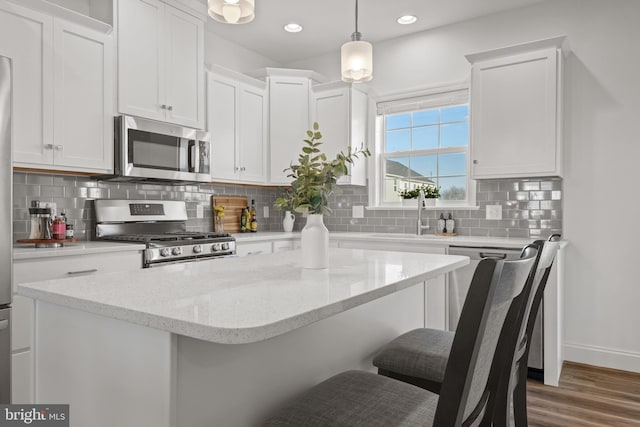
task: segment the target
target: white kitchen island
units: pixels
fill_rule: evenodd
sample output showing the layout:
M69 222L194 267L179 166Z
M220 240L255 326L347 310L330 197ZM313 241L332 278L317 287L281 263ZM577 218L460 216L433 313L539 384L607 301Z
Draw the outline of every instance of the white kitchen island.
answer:
M372 370L371 357L384 344L407 330L424 326L424 288L426 281L468 264L468 257L349 249L332 249L329 270L302 270L300 251L172 265L153 269L20 284L19 293L35 300L35 395L37 403L71 403L71 425L76 427L129 426L180 427L255 426L271 411L291 397L334 374L347 369Z

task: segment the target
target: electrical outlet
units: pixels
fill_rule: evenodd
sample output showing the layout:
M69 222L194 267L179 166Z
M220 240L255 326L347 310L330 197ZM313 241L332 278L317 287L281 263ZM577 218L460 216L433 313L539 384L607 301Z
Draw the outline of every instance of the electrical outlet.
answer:
M352 217L355 218L364 218L364 206L362 205L355 205L353 206L352 207Z
M486 219L489 220L501 220L502 218L502 205L487 205L486 208Z
M203 205L197 205L196 208L196 216L199 220L200 219L204 217L204 209Z

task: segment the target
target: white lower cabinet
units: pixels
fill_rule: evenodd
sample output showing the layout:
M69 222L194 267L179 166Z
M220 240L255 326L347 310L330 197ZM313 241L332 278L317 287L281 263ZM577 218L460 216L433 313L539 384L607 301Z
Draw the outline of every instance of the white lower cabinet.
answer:
M95 254L68 256L62 256L14 260L13 267L13 279L14 293L19 283L32 282L90 275L109 272L133 270L142 268L142 256L140 251L134 250ZM12 361L12 403L34 403L34 376L32 346L33 342L33 322L34 300L13 293L11 339Z
M257 255L269 254L273 253L272 245L272 241L262 241L260 242L238 242L236 248L236 255L242 257L242 256Z
M448 314L447 293L448 279L445 274L435 279L425 282L424 287L425 308L424 319L425 327L443 330L447 330L448 322ZM360 240L342 240L337 242L340 248L383 250L405 252L414 252L446 255L446 247L440 246L407 245L405 244L374 241L368 242L364 242Z

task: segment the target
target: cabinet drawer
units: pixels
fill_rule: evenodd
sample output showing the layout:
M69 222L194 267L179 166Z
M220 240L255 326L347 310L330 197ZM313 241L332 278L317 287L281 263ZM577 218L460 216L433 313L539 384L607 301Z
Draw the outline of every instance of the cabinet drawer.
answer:
M118 253L107 253L62 257L56 257L14 261L14 293L18 284L21 283L55 279L107 272L124 271L142 268L142 254L136 250Z
M283 240L279 241L274 241L273 244L273 251L274 253L293 250L294 248L294 242L290 240L281 241Z
M237 244L236 252L237 256L242 256L264 254L268 254L272 253L272 242L256 242L248 243L242 242Z

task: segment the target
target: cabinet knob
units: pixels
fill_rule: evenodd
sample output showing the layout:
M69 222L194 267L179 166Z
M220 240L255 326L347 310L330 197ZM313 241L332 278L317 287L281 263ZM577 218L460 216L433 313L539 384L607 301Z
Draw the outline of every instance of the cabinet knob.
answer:
M159 106L161 107L159 108L163 109L167 109L167 106L164 104L163 104Z
M475 160L474 158L473 163L474 164L478 164L478 160Z
M241 171L245 171L246 170L246 166L245 168L244 166L240 168Z
M168 106L167 109L168 111L172 111L173 109L173 107L172 106Z
M62 151L64 147L62 146L64 145L55 145L55 149L59 151Z
M54 149L54 145L52 144L46 144L45 143L44 148L50 150Z

